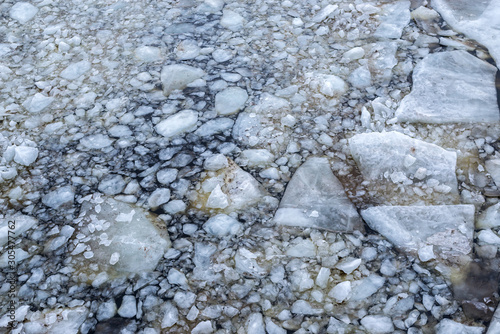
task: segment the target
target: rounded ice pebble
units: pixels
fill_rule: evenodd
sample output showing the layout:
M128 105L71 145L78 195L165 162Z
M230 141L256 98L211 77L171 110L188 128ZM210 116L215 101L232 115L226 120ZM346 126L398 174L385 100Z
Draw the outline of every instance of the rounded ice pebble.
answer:
M212 54L212 56L216 62L221 63L229 60L232 58L232 54L230 50L220 49L216 49Z
M125 295L122 300L122 303L119 309L118 308L118 313L121 317L126 318L131 318L135 316L137 312L137 308L136 301L135 297L131 295Z
M193 59L197 57L200 53L200 48L195 40L184 40L177 45L175 52L178 59L183 60Z
M385 316L375 315L370 315L364 317L361 321L362 326L366 328L369 333L379 334L386 333L393 333L394 327L391 318Z
M198 112L191 110L183 110L171 116L157 124L155 128L157 132L161 135L165 137L172 137L194 129L196 125L198 118Z
M320 85L319 89L322 94L329 97L339 96L343 94L347 91L347 86L345 82L340 78L334 75L325 75Z
M82 145L89 149L100 149L105 148L111 145L113 141L108 136L101 134L96 134L98 135L93 135L87 136L81 139L80 142Z
M220 237L230 235L234 235L239 233L242 228L242 224L235 219L225 214L219 214L212 217L205 223L203 227L206 232L214 236Z
M158 47L146 46L140 46L142 47L138 47L135 51L135 57L144 62L153 62L161 59L161 53L159 48Z
M215 100L215 108L216 112L220 115L229 115L234 114L241 110L244 106L248 98L248 94L244 89L237 87L229 87L216 95Z
M166 188L162 188L155 190L150 196L148 200L148 205L152 208L156 208L163 204L167 203L170 199L170 190Z
M26 166L30 165L37 159L38 155L38 149L33 147L25 146L17 146L15 149L14 161L19 164Z
M30 20L37 14L38 10L38 8L26 2L17 2L16 4L11 7L9 14L11 18L17 20L19 23L24 24Z

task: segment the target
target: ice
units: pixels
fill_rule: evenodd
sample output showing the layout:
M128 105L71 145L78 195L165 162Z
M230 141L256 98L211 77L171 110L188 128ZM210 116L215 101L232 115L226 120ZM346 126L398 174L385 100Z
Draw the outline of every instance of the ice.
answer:
M313 242L307 239L297 238L290 245L287 249L286 251L286 255L293 257L315 257L316 255L316 247Z
M234 11L228 9L224 9L222 17L220 21L221 26L233 31L237 31L240 30L245 22L244 18L241 15Z
M168 65L164 67L161 72L161 81L163 86L163 90L164 94L168 96L174 90L181 90L188 86L187 85L204 76L205 72L201 69L193 67L188 65L180 64L174 64L172 65Z
M19 164L23 165L24 166L28 166L35 162L38 157L39 150L37 148L23 145L24 146L16 146L15 149L14 161Z
M225 213L239 211L254 206L260 202L265 201L268 195L259 182L251 175L243 170L233 162L228 159L228 166L217 171L217 177L211 179L207 182L211 185L202 188L194 200L196 207L200 209L204 207L210 209L208 200L213 193L213 197L210 205L215 205L220 207L224 202L224 195L227 196L227 206L223 208ZM220 192L218 189L214 192L216 186L220 186ZM208 198L207 197L207 192L211 192Z
M374 34L375 37L380 38L387 38L396 39L401 38L403 30L410 22L411 17L410 12L410 1L406 0L398 0L400 1L395 1L382 7L382 10L380 14L380 20L381 22Z
M246 325L246 333L249 334L266 334L263 318L261 313L252 313L248 318Z
M48 97L40 93L36 93L33 97L28 98L23 104L23 107L27 109L30 113L38 113L42 111L52 104L53 103L55 99L52 97Z
M453 204L458 201L458 194L457 181L455 172L457 156L456 152L448 151L436 145L412 138L397 132L386 132L382 133L372 133L358 134L349 139L349 144L352 155L365 179L378 182L379 187L382 183L394 192L402 185L408 186L416 182L415 178L425 169L425 175L422 179L422 184L426 187L433 186L438 194L433 200ZM417 196L406 196L400 199L395 194L393 198L387 197L385 201L392 201L396 204L420 203L422 199ZM391 195L387 190L381 197Z
M162 206L163 210L167 213L172 215L175 214L185 211L187 207L185 203L181 200L174 200Z
M31 20L37 13L39 9L29 3L25 2L18 2L12 6L9 12L9 16L13 19L18 21L19 23L24 24Z
M338 5L330 5L332 4L328 5L315 14L315 16L310 20L315 23L319 23L326 19L327 18L338 9Z
M219 115L223 115L224 116L234 114L241 110L244 106L248 98L248 94L244 89L237 87L230 87L216 94L215 99L215 109Z
M372 85L372 78L371 73L367 66L360 66L352 72L348 78L348 82L353 86L357 88L366 88Z
M274 221L278 224L291 226L312 227L336 231L350 232L354 230L362 229L363 224L355 208L345 194L342 184L337 179L332 172L327 158L309 158L304 164L299 167L288 184L284 195L274 217Z
M369 226L381 234L397 247L406 251L416 252L422 247L429 245L436 246L439 250L439 254L444 257L466 255L470 254L474 228L474 219L475 209L473 205L441 205L437 206L381 206L368 208L360 213Z
M241 164L251 167L256 167L254 166L264 167L270 165L274 160L274 155L266 149L249 149L242 151L240 156L239 161L244 162Z
M432 0L432 7L439 12L445 21L455 30L463 33L468 37L475 40L481 44L488 48L489 52L496 62L497 66L500 66L500 26L498 18L500 15L500 0L473 1L459 0Z
M140 46L142 47L138 47L135 51L135 57L139 59L140 61L145 62L154 62L160 60L161 60L161 52L160 48L151 46Z
M234 258L235 264L235 269L246 276L256 277L261 278L267 275L267 270L259 265L257 262L258 255L253 253L248 250L244 248L239 248Z
M490 174L497 187L500 187L500 159L490 159L485 162L485 165L486 169Z
M217 185L212 191L209 196L207 200L206 206L209 208L213 208L222 209L226 208L229 204L228 197L222 190L220 184L217 184Z
M364 57L365 53L364 49L360 47L355 47L351 49L343 54L343 56L341 60L341 62L350 62Z
M426 262L435 259L436 257L433 250L434 247L431 245L421 247L418 251L418 255L419 259L423 262Z
M494 228L500 226L500 203L495 204L489 207L480 214L476 222L476 228L479 229L483 229Z
M67 80L74 80L78 78L82 75L89 71L91 68L91 63L87 61L82 61L75 63L71 64L65 69L61 72L60 76Z
M304 300L298 299L300 300L295 301L292 306L291 308L291 312L296 314L305 315L318 315L323 313L323 309L316 309L311 306L310 303Z
M107 135L99 134L95 134L97 135L91 135L84 137L80 140L81 145L88 149L102 149L110 146L113 142L112 138L111 140Z
M345 301L349 296L351 292L351 282L349 281L345 281L340 283L339 283L330 291L328 295L333 298L334 298L337 303L341 303Z
M350 258L346 258L339 262L336 266L336 268L340 269L342 271L347 274L351 273L359 267L361 263L361 259Z
M126 318L131 318L135 316L137 312L137 306L135 297L132 295L124 295L120 307L117 312L121 317Z
M156 132L165 137L169 138L177 136L187 132L193 131L196 127L198 119L198 112L191 110L183 110L171 116L157 124L155 127Z
M404 122L427 123L455 123L496 122L500 121L495 84L496 68L482 60L476 58L464 50L434 53L427 56L416 65L413 74L413 87L411 93L403 99L396 113L397 121Z
M316 75L317 78L311 81L311 87L316 90L317 90L322 94L328 97L337 97L345 93L348 87L344 80L337 76L333 75L329 75L323 74L325 75Z
M387 333L394 333L394 327L391 318L385 316L377 315L370 315L366 316L360 321L362 326L370 333L376 334Z
M32 217L25 215L16 215L12 216L7 216L4 218L0 218L0 248L7 243L9 234L8 231L13 229L11 228L13 225L16 237L21 235L29 229L35 226L38 222L38 220Z
M350 300L355 301L360 301L364 300L377 292L381 288L383 287L386 281L385 278L375 274L371 274L371 275L365 278L361 281L356 286L352 288L352 291Z
M500 307L497 307L497 308L492 318L487 331L486 334L493 334L500 333Z
M483 327L469 326L456 322L450 319L443 319L435 326L436 334L481 334L485 331Z
M195 40L185 40L180 42L177 46L175 50L176 55L179 60L183 60L192 59L196 58L200 53L200 48Z
M205 223L203 227L206 232L214 236L221 237L229 235L235 235L239 233L242 229L242 224L237 221L236 219L225 214L218 214L212 217Z
M54 334L76 334L80 332L79 329L82 324L87 318L89 311L86 307L80 306L72 308L58 308L53 310L47 309L42 312L34 312L28 321L24 322L24 333L29 334L43 334L47 333Z
M231 129L234 125L234 121L229 118L221 117L223 118L217 118L206 122L199 127L194 133L199 136L205 137L214 135L218 133L224 132Z
M188 288L187 283L188 283L185 274L174 268L171 268L168 273L167 278L170 284L175 285L179 285L184 288Z
M214 329L211 321L209 320L205 320L207 321L202 321L195 326L191 332L191 334L210 334L214 332Z
M228 161L226 157L222 154L214 154L206 159L204 163L204 168L207 170L212 171L216 171L229 166Z
M121 175L114 174L110 174L106 176L105 176L99 184L98 189L101 192L107 195L114 195L118 194L122 192L126 185L125 181Z
M104 202L100 204L101 209L98 213L95 209L95 202L83 201L81 211L84 224L80 232L91 239L88 243L94 254L91 262L98 264L102 270L113 270L124 274L148 272L154 270L158 262L170 246L170 242L166 230L159 230L143 209L109 198L103 198ZM109 246L101 246L100 241L101 232L92 233L89 228L91 224L105 230ZM110 257L117 253L120 257L115 264L110 266ZM87 270L88 261L83 260L79 265L80 270Z
M231 51L227 49L218 49L211 53L214 60L218 63L226 62L226 61L230 60L233 56Z
M179 316L177 308L170 302L166 302L164 306L164 315L161 324L161 328L169 328L176 324L179 320Z
M159 183L164 184L166 185L171 183L176 180L178 173L177 169L171 168L166 168L168 169L163 169L157 172L157 179Z
M117 307L115 301L111 299L99 305L96 316L97 320L100 321L106 320L111 318L115 315L117 311Z
M148 204L150 208L154 209L166 203L170 200L171 194L170 190L167 188L157 188L150 196L148 199Z
M495 245L499 246L500 244L500 237L492 231L488 229L489 230L481 230L477 235L478 240L483 243Z
M267 317L266 316L265 323L265 327L268 334L286 334L287 332L285 329L277 325L273 322L271 318Z
M54 209L58 209L69 205L73 203L75 195L74 189L70 185L66 186L60 187L48 193L42 197L42 203Z
M186 309L190 308L194 303L196 300L197 295L191 292L177 291L174 297L174 299L175 303L181 308Z
M118 138L123 137L127 137L133 135L133 133L128 126L124 125L116 125L112 127L108 130L108 131L111 137L116 137Z

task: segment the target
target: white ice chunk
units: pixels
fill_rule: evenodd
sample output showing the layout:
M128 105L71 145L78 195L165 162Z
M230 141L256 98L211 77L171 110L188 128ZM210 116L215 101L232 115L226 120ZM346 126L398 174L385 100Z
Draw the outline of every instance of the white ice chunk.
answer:
M13 234L8 232L10 231L14 232L16 237L21 235L29 229L36 225L38 222L38 220L32 217L25 215L16 215L12 216L7 216L4 218L0 218L0 248L7 244L9 238L8 236Z
M327 158L309 158L303 165L299 167L293 176L287 187L274 218L274 221L279 224L291 226L313 227L336 231L351 231L362 228L362 222L355 208L345 194L342 184L337 179L332 172Z
M158 188L152 193L148 199L148 204L150 208L156 208L166 203L170 200L171 193L169 189L167 188Z
M389 4L383 6L382 11L380 15L380 20L381 22L374 34L375 37L380 38L390 38L394 39L401 38L402 32L405 26L409 24L411 18L410 9L410 1L406 0L400 0L398 1L394 1Z
M478 240L484 243L489 244L496 245L500 245L500 237L490 229L486 229L488 230L483 230L478 233L477 236Z
M476 222L476 228L479 229L483 229L494 228L500 226L500 203L495 204L489 207L480 214Z
M217 185L212 191L207 200L207 207L212 208L224 209L225 208L229 205L228 196L222 191L221 187L218 183Z
M359 267L362 261L361 259L350 258L346 258L339 262L335 267L343 271L344 273L349 274Z
M36 93L33 97L28 98L23 104L23 105L29 112L34 113L38 113L42 111L52 104L54 100L54 98L52 97L48 97L40 93Z
M157 61L161 59L161 52L160 48L151 46L140 46L142 47L138 47L135 51L135 57L141 61L144 62L153 62Z
M227 158L222 154L216 154L207 158L204 163L204 167L206 170L215 171L226 167L229 165L228 162Z
M137 312L137 308L136 301L135 297L132 295L125 295L122 300L122 304L118 310L118 314L122 317L127 318L131 318L135 316Z
M9 12L9 16L13 19L17 20L19 23L24 24L33 18L37 13L39 9L29 3L25 2L18 2L12 6Z
M344 53L341 61L344 62L349 62L362 58L365 54L365 52L363 48L359 47L355 47Z
M67 80L72 80L76 79L91 69L91 63L88 61L79 61L81 62L74 63L69 65L66 69L62 71L60 75L62 77Z
M348 87L344 80L337 76L333 75L318 75L317 78L311 81L311 88L318 90L322 94L328 97L338 97L346 92Z
M338 7L338 5L334 5L330 4L326 6L317 13L316 12L315 16L310 20L315 23L319 23L321 22L331 15Z
M500 159L490 159L485 162L485 165L486 169L490 174L497 187L500 187Z
M434 9L439 12L445 21L455 30L463 33L468 37L477 41L481 44L488 48L491 55L495 60L498 68L500 65L500 24L498 18L500 15L500 0L473 1L461 0L433 0L431 3Z
M81 326L87 318L89 311L86 307L82 306L71 308L56 308L52 310L48 309L44 310L44 312L34 312L32 316L28 316L28 320L23 323L23 333L30 334L48 333L55 334L76 334L80 332L80 328Z
M366 88L372 85L372 78L371 73L367 66L365 65L359 67L352 72L348 78L348 82L353 86L357 88Z
M418 250L418 254L419 258L422 262L426 262L436 258L433 250L434 247L432 245L428 245L423 247L422 247Z
M100 149L108 147L112 144L114 140L110 139L107 135L99 134L95 134L97 135L90 135L82 138L80 141L81 144L88 149Z
M38 149L34 147L24 146L16 146L15 149L14 161L19 164L20 164L24 166L28 166L35 162L38 157L38 153L39 153Z
M338 284L330 291L328 295L333 298L334 298L337 303L341 303L347 299L351 292L351 282L349 281L345 281Z
M219 214L212 217L205 223L203 227L206 232L212 235L219 237L238 234L242 229L242 224L237 221L236 219L225 214Z
M352 155L365 179L370 180L383 181L393 189L397 189L401 183L393 181L400 181L404 184L412 184L409 180L415 176L420 168L425 168L427 177L437 180L439 185L444 185L451 188L446 197L443 193L439 200L446 201L456 201L458 197L458 186L455 172L457 156L456 152L448 151L436 145L412 138L397 132L386 132L382 133L373 133L357 134L348 140ZM414 157L412 165L408 163L408 156ZM411 197L401 199L411 201Z
M499 122L500 118L500 113L496 96L495 79L497 69L486 62L477 58L465 51L460 50L430 54L417 64L413 73L413 87L411 93L404 98L395 114L399 122L442 123Z
M155 128L156 132L163 136L168 138L172 137L194 130L196 126L198 119L198 112L191 110L183 110L171 116L157 124Z
M385 283L386 279L376 274L372 274L364 279L357 285L353 287L351 296L350 300L355 301L359 301L364 300L369 297L376 293L379 289L383 287Z
M48 193L42 197L42 203L54 209L58 209L66 205L73 203L75 194L74 190L70 185L64 186L56 189Z
M390 333L394 333L394 326L390 317L378 315L369 315L361 319L361 325L370 333L377 334Z
M200 53L200 48L195 40L184 40L179 43L176 48L175 51L177 58L181 60L193 59L197 57Z
M237 87L230 87L218 93L215 97L215 109L219 115L229 115L234 114L241 110L244 106L248 98L248 94L244 89Z
M178 309L170 302L166 302L164 306L164 315L161 324L161 328L169 328L171 327L178 322L179 318Z
M475 209L473 205L440 205L438 206L384 206L372 207L361 212L365 221L370 227L384 236L397 247L406 251L416 252L419 248L429 245L437 246L440 250L440 254L455 256L466 255L471 252L474 224Z
M224 9L222 17L220 21L220 25L224 27L233 31L237 31L241 29L242 28L245 21L243 17L239 14L234 11L228 9Z
M234 126L234 122L231 118L222 117L207 121L203 124L194 132L196 135L204 137L209 136L229 130Z
M252 313L248 318L246 325L246 333L249 334L266 334L265 328L262 315L261 313Z
M245 162L247 166L252 167L258 166L262 167L266 166L270 164L274 161L274 155L266 149L248 149L241 152L240 159Z
M286 251L286 255L294 257L315 257L316 255L316 247L312 241L308 239L296 238L290 246Z
M480 334L484 333L484 327L469 326L456 322L450 319L445 318L439 322L435 328L436 334Z
M205 74L204 70L190 66L182 64L176 64L172 65L168 65L164 67L161 72L161 80L163 87L164 94L168 95L174 90L184 89L189 84L193 82L198 79L202 78Z

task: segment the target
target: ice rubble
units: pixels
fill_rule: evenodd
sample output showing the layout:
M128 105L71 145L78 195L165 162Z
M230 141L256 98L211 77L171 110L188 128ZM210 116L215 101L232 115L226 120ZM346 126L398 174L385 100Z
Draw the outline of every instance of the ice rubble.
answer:
M320 228L335 231L339 231L350 232L354 230L362 229L362 222L355 208L346 195L342 185L334 175L327 158L309 158L306 162L299 167L288 184L287 188L274 217L274 221L278 224L291 226L310 227Z
M499 122L500 118L500 113L496 97L495 79L497 68L481 60L462 50L454 51L434 53L427 56L416 65L413 74L413 87L411 93L403 99L396 113L397 121L404 122L439 123Z
M35 312L23 325L23 332L27 334L76 334L80 332L80 327L87 318L89 311L87 307L81 306L71 308L59 308L52 310L45 310L42 312Z
M439 255L444 258L451 257L457 257L470 254L474 229L474 221L475 207L471 205L448 205L444 206L381 206L369 208L361 212L362 217L369 226L384 236L397 247L408 252L415 252L424 247L431 245L439 249Z
M375 31L374 36L378 38L384 38L397 39L401 37L404 27L406 27L410 21L410 1L406 0L400 0L388 4L382 7L382 10L380 14L380 24Z
M165 95L169 95L172 91L185 88L191 83L196 80L201 78L206 74L202 69L196 68L192 66L181 64L174 64L172 65L168 65L164 67L161 72L161 81L163 86L163 90Z
M154 221L141 208L109 198L90 198L83 202L80 216L76 222L79 226L79 233L83 238L73 239L76 247L72 255L77 255L83 252L84 258L75 263L78 269L88 277L92 274L90 263L97 265L95 274L106 271L111 278L114 273L126 274L131 273L140 273L154 270L158 262L170 246L170 242L167 232L154 225Z
M32 217L27 215L18 214L11 216L7 216L0 218L0 247L3 247L8 242L9 230L11 230L15 232L16 237L21 235L28 230L33 227L38 223L38 220ZM13 224L8 222L15 222ZM15 228L11 228L12 225Z
M458 200L457 178L455 173L457 153L446 150L436 145L412 138L401 133L392 131L393 132L356 134L348 140L351 153L365 180L374 180L379 184L386 184L390 190L395 191L402 188L413 189L413 196L405 196L404 198L392 197L384 200L394 203L407 204L425 203L425 201L431 204L436 200L446 203L455 204ZM434 191L439 194L438 199L425 199L427 195L431 195Z
M491 55L496 61L497 67L500 66L500 22L498 18L500 15L500 0L494 0L476 1L472 2L464 0L432 0L431 4L434 9L439 12L446 22L455 30L463 33L470 38L475 40L487 47Z

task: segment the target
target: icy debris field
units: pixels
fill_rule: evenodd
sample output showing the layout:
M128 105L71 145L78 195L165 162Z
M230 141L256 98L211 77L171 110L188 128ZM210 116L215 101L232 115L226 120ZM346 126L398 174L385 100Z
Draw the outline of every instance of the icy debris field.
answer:
M401 334L500 333L499 281L500 213L500 74L500 0L227 0L71 0L1 1L0 9L0 333L49 334L174 333L301 334L396 333Z

